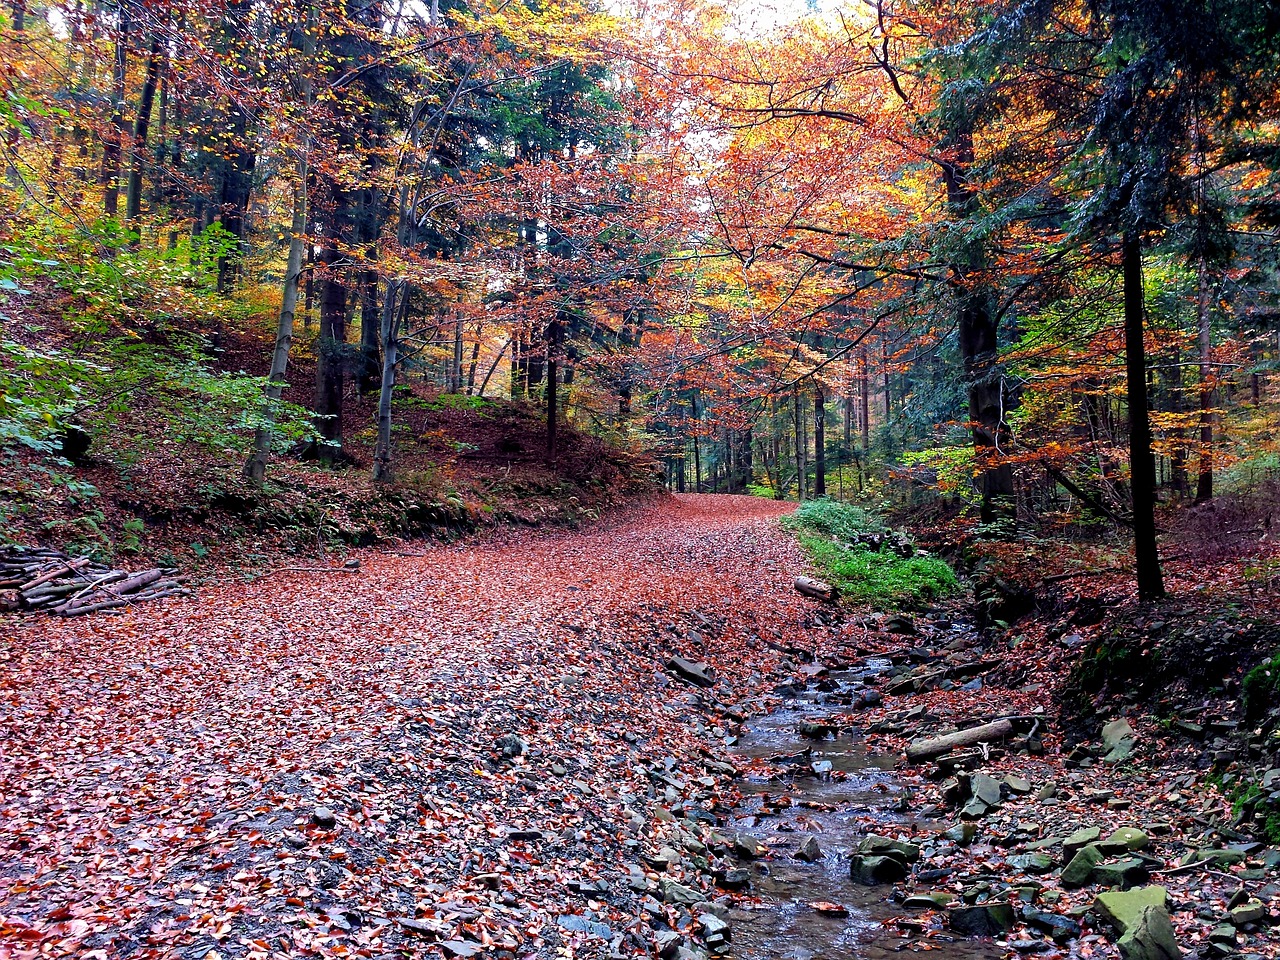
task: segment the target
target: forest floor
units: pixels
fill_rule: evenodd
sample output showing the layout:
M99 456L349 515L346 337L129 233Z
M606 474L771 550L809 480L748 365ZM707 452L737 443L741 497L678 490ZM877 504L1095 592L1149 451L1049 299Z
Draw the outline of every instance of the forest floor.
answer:
M960 949L956 918L919 894L1039 904L996 933L1001 951L1114 955L1113 939L1091 910L1097 879L1067 890L1058 874L1064 838L1079 829L1140 829L1147 841L1125 868L1165 884L1182 947L1210 956L1277 953L1269 925L1279 903L1273 852L1222 835L1230 807L1207 780L1200 749L1171 749L1170 728L1133 714L1130 752L1121 763L1102 762L1096 730L1074 735L1058 724L1059 665L975 630L958 609L905 618L844 616L791 590L805 558L776 521L789 505L743 497L660 497L577 531L516 531L488 542L358 551L358 572L280 572L249 582L207 582L196 596L68 622L30 615L6 620L0 660L0 957L167 957L628 956L698 957L757 907L750 887L793 868L849 872L849 847L825 835L813 784L855 775L823 763L821 731L811 753L768 757L734 748L755 722L803 696L816 697L838 732L855 726L891 759L909 739L996 714L1027 718L1016 741L969 756L968 829L944 834L958 816L933 770L905 765L872 787L893 803L846 813L859 830L911 839L921 860L907 880L874 889L902 905L869 927L838 919L839 935L855 929L870 951ZM847 902L793 905L826 916L861 909L851 880ZM744 795L770 783L783 793L749 810ZM797 859L810 832L824 848L813 865ZM966 920L980 926L1002 919L985 908ZM1229 903L1243 912L1225 945ZM1218 851L1183 867L1186 852Z

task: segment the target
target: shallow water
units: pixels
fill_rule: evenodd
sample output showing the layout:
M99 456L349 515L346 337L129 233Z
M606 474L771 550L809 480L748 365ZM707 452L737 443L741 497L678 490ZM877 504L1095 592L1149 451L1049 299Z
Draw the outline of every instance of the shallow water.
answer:
M858 689L866 675L883 670L888 664L871 664L868 671L832 675L840 688L830 693L811 691L772 714L750 721L735 750L739 762L798 755L809 749L809 756L783 765L776 774L748 773L742 788L745 797L732 822L732 829L758 837L771 848L771 856L753 865L751 893L761 903L733 911L734 956L748 960L876 960L921 948L883 923L902 912L883 900L890 887L864 887L849 880L849 853L878 822L888 831L908 820L896 811L902 787L893 773L894 757L871 755L858 731L841 731L841 735L818 742L799 735L798 724L842 711L841 695ZM1003 955L992 943L935 937L928 938L934 954L960 960L993 960ZM792 856L807 833L817 837L824 858L811 864ZM820 900L848 908L847 917L824 915L809 905ZM830 774L813 775L812 763L830 762Z

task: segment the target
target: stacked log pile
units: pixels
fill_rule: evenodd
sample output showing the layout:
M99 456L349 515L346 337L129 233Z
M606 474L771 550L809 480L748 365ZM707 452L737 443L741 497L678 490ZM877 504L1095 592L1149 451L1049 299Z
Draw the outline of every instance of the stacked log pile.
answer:
M0 548L0 610L41 610L60 616L74 616L123 607L163 597L190 595L191 591L184 585L175 568L153 568L132 572L93 562L89 557L76 558L52 549L8 546Z

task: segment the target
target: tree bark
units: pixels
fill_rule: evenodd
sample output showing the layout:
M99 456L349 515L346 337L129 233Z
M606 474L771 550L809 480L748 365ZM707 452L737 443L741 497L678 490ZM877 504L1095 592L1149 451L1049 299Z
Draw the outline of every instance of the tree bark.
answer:
M1144 305L1141 240L1137 231L1129 231L1123 239L1122 256L1127 393L1130 433L1131 486L1137 587L1140 602L1164 597L1164 589L1158 551L1154 512L1156 495L1155 469L1152 451L1147 389L1144 332Z
M308 161L304 146L298 160L298 178L295 184L289 250L282 295L282 304L278 319L270 372L265 391L267 401L262 423L255 432L254 452L245 466L245 474L255 485L261 485L264 479L273 439L274 406L280 401L285 384L289 351L292 339L299 291L299 281L302 270L307 220L307 173Z
M823 387L815 382L814 395L814 433L815 467L814 497L826 497L825 421L825 397Z
M317 259L322 272L320 288L320 320L317 343L318 359L316 373L314 404L316 430L324 442L316 443L312 452L320 459L330 461L340 459L343 430L342 422L346 359L347 286L341 261L341 224L346 218L346 193L341 187L333 185L333 205L326 244L322 247Z
M159 76L161 41L158 34L153 34L149 47L138 110L134 123L126 197L126 221L135 231L141 211L141 203L144 157L146 152L151 115L153 110Z
M1197 327L1199 352L1200 450L1196 503L1208 502L1213 496L1213 462L1212 449L1214 437L1213 412L1211 313L1210 304L1210 279L1207 265L1202 257L1198 265Z
M128 60L128 44L131 21L130 13L124 1L117 2L118 18L115 46L112 125L104 143L102 177L105 186L104 201L104 212L111 218L118 214L122 148L126 137L125 101Z
M915 763L945 755L956 749L1002 740L1007 738L1013 734L1013 724L1006 718L983 725L937 737L913 741L906 750L907 759Z
M958 339L968 391L970 424L975 456L980 473L981 519L987 524L999 517L1013 518L1014 476L1010 464L1000 462L1009 433L1004 416L1004 384L998 356L998 327L985 277L986 254L977 240L948 266L957 307ZM972 132L968 118L960 118L946 137L954 151L954 158L941 164L949 211L956 221L963 221L977 211L977 195L967 178L974 159Z
M380 313L378 306L378 271L372 267L360 271L359 287L361 336L360 341L360 370L357 379L357 388L362 397L371 394L378 385L380 373L379 355Z
M798 388L793 388L793 418L795 433L795 458L797 474L797 500L802 503L806 500L807 470L807 441L803 411L802 399Z
M374 459L373 476L374 481L384 482L392 479L392 404L399 358L398 353L399 328L403 312L400 301L404 281L389 281L381 313L380 334L382 353L382 363L378 410L378 428Z

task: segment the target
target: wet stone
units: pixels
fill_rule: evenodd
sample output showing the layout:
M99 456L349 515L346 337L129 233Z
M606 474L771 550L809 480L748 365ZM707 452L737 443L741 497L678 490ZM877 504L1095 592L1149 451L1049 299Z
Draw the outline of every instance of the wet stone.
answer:
M1103 852L1093 844L1080 849L1063 870L1060 878L1063 886L1069 889L1084 886L1090 882L1094 870L1103 859Z
M812 836L806 836L801 842L795 854L796 859L806 862L812 863L820 861L823 857L823 852L816 838Z
M993 937L1014 927L1015 917L1012 906L1006 903L995 903L951 908L948 913L948 925L955 933L969 937Z

